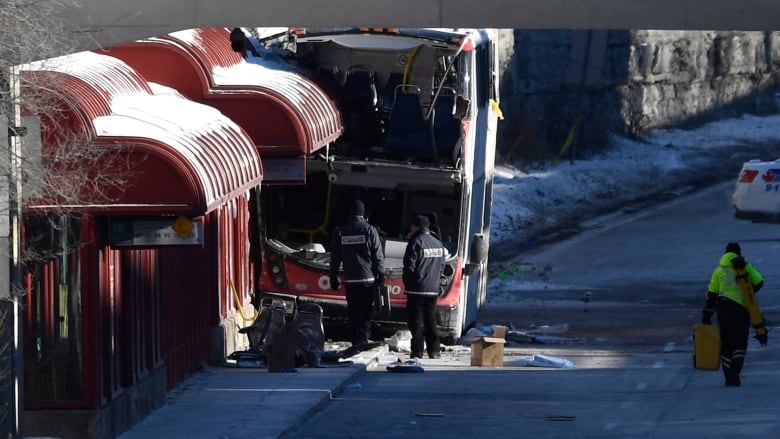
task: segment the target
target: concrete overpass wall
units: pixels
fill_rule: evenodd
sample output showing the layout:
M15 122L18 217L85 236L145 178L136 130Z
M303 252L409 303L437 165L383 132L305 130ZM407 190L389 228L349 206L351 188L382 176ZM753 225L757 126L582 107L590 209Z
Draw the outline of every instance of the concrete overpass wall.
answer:
M134 40L160 34L161 29L175 30L206 26L348 26L449 27L483 27L525 29L618 29L765 30L780 29L780 4L775 0L482 0L403 0L381 1L349 0L300 0L290 1L268 0L234 0L227 2L203 0L75 0L76 4L65 11L62 16L76 27L93 33L94 41L101 44L116 43L108 40L117 38Z
M567 143L568 134L576 127L576 146L581 153L600 149L607 144L609 131L638 136L653 128L697 123L743 112L758 113L775 110L775 94L780 73L780 34L775 32L689 31L579 31L575 30L541 31L515 30L512 38L514 47L502 79L502 106L506 118L501 127L499 148L503 157L511 159L519 157L548 158L557 156ZM569 158L570 150L563 155Z

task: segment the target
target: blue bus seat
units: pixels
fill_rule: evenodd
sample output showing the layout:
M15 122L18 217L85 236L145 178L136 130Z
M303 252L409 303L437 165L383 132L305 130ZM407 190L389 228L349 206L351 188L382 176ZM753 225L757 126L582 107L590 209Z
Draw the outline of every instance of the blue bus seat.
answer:
M383 91L380 110L385 113L390 113L392 109L394 101L396 87L402 83L403 78L403 74L399 73L391 73L388 78L383 89Z
M347 136L360 147L371 145L379 134L379 123L376 115L378 98L376 88L374 71L367 66L352 66L347 70L343 91L347 131Z
M385 149L397 153L411 153L419 151L426 151L430 149L430 125L424 116L420 100L420 92L418 86L398 85L394 94L394 103L391 111L387 136L385 140Z
M368 66L353 66L347 71L344 86L344 95L349 106L359 106L363 108L367 108L376 107L378 98L377 95L374 72Z
M432 118L433 130L433 139L437 154L451 156L456 145L461 136L461 121L454 116L454 109L456 97L454 91L450 93L441 92L437 98L433 105L433 114Z

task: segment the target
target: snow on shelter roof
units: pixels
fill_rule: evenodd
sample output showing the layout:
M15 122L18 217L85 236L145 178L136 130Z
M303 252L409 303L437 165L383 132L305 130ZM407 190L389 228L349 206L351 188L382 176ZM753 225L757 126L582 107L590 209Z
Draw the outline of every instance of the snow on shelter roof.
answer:
M260 184L262 177L260 158L251 140L241 128L214 108L199 104L172 93L154 95L150 86L137 72L118 59L90 52L84 52L22 66L22 73L30 79L46 79L57 88L53 93L64 102L82 125L69 128L84 130L95 144L127 148L136 182L109 202L91 202L77 207L125 214L138 213L172 213L203 214ZM42 201L31 205L41 206L53 200ZM57 131L63 127L48 127Z
M105 49L101 52L120 58L132 66L148 80L175 88L189 98L215 106L244 128L263 154L290 154L311 153L336 140L344 130L341 113L335 101L314 81L292 66L271 62L250 63L231 49L229 29L224 28L198 28L125 44Z

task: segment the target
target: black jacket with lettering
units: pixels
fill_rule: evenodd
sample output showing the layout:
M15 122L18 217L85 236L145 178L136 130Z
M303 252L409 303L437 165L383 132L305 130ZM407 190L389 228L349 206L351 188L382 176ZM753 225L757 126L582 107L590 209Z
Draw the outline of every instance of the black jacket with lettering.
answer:
M403 281L405 286L406 294L429 296L438 296L440 292L440 278L444 265L447 252L440 241L430 234L429 229L425 228L417 231L411 238L407 245L404 256Z
M330 268L331 277L338 275L340 266L343 262L344 283L372 284L378 275L384 274L384 255L379 235L376 229L372 226L361 216L353 216L351 220L335 231L331 253Z

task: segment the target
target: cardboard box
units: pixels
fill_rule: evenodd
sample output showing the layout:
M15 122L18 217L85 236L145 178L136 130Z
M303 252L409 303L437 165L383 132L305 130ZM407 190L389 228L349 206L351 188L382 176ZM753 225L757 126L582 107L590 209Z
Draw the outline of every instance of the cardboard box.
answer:
M472 340L471 345L472 350L471 361L471 366L503 366L504 348L505 341L506 327L502 326L495 326L492 337L479 337Z

